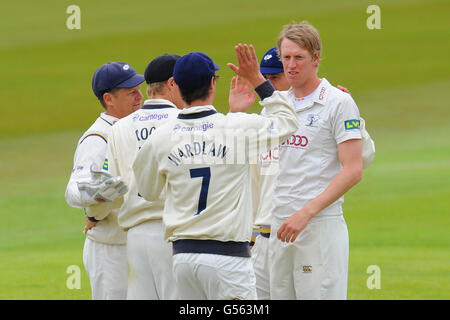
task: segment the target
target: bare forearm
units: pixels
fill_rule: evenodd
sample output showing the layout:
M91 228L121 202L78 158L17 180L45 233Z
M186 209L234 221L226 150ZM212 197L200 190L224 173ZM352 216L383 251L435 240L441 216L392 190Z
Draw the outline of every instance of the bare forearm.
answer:
M307 204L302 209L307 216L313 217L321 211L336 201L361 180L362 176L362 168L356 167L351 167L347 168L344 168L331 182L325 190Z
M338 199L344 194L353 186L361 180L362 166L359 170L358 166L351 168L344 168L332 181L324 191L302 208L287 219L279 229L277 233L278 239L285 242L294 242L298 235L306 226L313 217Z

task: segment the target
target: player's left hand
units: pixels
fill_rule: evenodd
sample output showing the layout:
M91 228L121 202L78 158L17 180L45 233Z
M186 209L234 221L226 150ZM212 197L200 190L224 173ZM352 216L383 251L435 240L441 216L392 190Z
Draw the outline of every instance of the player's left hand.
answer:
M283 242L294 242L297 237L301 231L305 228L311 218L301 210L295 213L286 220L279 229L277 233L277 238Z
M90 180L77 182L78 188L80 190L81 196L85 198L85 202L91 204L96 204L104 202L111 202L120 197L124 195L128 190L127 185L122 181L121 177L114 177L107 172L97 169L94 164L90 168L91 172L91 176Z
M229 98L230 112L245 112L254 104L256 97L256 93L253 89L249 82L242 78L238 76L233 76L231 81Z

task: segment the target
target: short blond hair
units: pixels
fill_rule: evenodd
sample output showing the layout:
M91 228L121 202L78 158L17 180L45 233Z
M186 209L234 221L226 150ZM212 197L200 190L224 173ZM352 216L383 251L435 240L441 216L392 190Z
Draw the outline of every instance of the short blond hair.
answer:
M280 58L282 57L281 48L281 44L283 39L288 39L294 42L301 48L308 51L314 59L316 55L321 53L322 47L321 41L319 33L316 28L306 21L301 21L303 22L285 25L279 36L277 43L277 52Z
M163 81L161 82L156 82L148 84L147 90L147 94L148 98L154 98L155 96L159 96L165 94L167 81Z

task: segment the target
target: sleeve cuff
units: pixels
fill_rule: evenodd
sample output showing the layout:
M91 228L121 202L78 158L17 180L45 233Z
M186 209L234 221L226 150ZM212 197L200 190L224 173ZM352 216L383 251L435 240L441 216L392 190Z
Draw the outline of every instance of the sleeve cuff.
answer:
M266 81L257 87L255 88L255 92L257 93L261 100L263 100L268 97L272 96L272 95L275 90L275 89L269 80L266 80Z
M86 214L87 219L92 222L97 222L101 220L98 220L93 217L87 216Z

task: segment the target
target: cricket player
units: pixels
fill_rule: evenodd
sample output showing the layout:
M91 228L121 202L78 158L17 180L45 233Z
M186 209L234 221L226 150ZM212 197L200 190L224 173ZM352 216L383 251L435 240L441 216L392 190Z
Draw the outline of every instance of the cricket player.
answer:
M175 63L181 57L177 55L166 54L156 58L149 63L144 74L147 85L147 92L148 98L140 109L121 119L113 126L108 144L107 159L109 173L114 176L121 176L123 180L129 187L129 191L125 195L119 214L119 224L127 233L128 285L127 299L142 300L176 299L175 283L172 268L172 249L169 243L164 240L164 231L162 221L162 217L164 202L164 191L152 201L147 201L139 194L132 170L132 165L135 157L142 145L165 123L177 117L179 111L176 104L182 105L181 96L172 76Z
M258 165L254 167L252 178L254 191L253 196L256 219L252 239L253 244L252 253L252 259L254 267L256 279L256 286L258 299L263 300L270 299L270 274L269 270L270 264L269 241L272 219L273 191L279 169L279 145L267 153L260 155ZM267 51L261 60L260 65L260 70L264 77L270 81L276 90L284 91L289 89L290 85L284 73L283 65L278 56L277 47L273 47ZM361 122L362 148L363 168L368 167L374 158L375 150L374 143L369 134L363 126L364 120L360 118ZM230 104L246 105L255 103L250 99L245 100L237 96L250 96L251 92L251 88L243 84L239 87L232 84L230 91ZM338 88L344 92L350 93L346 88L339 85ZM264 110L260 113L264 115Z
M267 116L251 115L240 112L225 115L217 112L212 104L214 99L218 66L204 53L192 52L179 59L175 66L174 77L186 106L179 114L175 121L171 121L160 127L140 150L133 165L139 192L148 202L157 199L165 186L167 187L163 217L166 239L172 243L174 274L180 299L256 299L255 282L250 255L249 243L254 219L252 212L250 167L249 162L256 161L258 154L283 141L297 129L297 122L294 110L284 95L276 91L261 75L253 47L239 44L235 48L238 59L238 67L230 64L238 76L248 79L262 99L261 104L267 109ZM266 96L267 91L271 91L271 96Z
M122 62L109 62L96 70L92 80L92 90L105 109L93 124L80 138L74 156L74 164L71 176L66 189L65 197L68 204L73 207L84 208L86 216L86 226L85 230L86 238L83 253L83 261L91 283L92 299L125 299L127 291L126 234L118 224L118 211L113 201L120 201L127 188L120 177L113 177L101 170L105 159L108 140L113 124L130 113L140 108L143 97L138 85L144 81L144 77L136 73L130 65Z
M321 42L317 30L306 22L285 26L278 40L278 47L286 78L291 85L288 94L295 108L300 125L298 130L288 139L281 144L279 152L280 168L274 190L273 216L271 236L269 240L271 260L270 275L270 294L272 299L346 299L347 290L349 241L347 228L343 215L342 205L345 193L361 180L363 169L360 114L357 106L351 96L334 87L324 78L319 78L317 74L321 51Z

